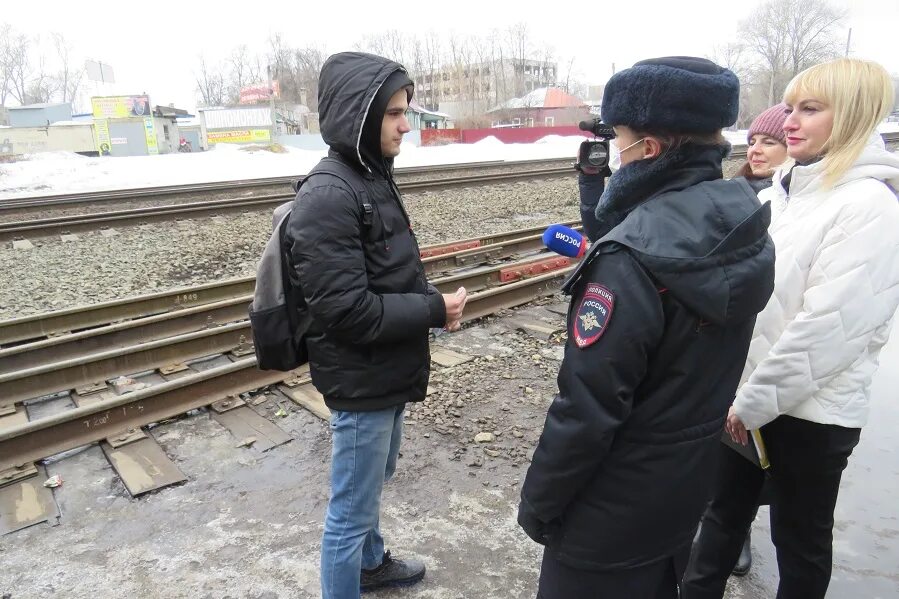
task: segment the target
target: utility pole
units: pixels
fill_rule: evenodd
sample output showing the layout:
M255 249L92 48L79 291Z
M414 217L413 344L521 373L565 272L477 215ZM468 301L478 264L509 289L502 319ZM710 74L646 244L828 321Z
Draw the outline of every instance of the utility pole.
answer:
M847 41L845 55L847 58L849 55L851 40L852 28L849 28L848 34L847 37Z

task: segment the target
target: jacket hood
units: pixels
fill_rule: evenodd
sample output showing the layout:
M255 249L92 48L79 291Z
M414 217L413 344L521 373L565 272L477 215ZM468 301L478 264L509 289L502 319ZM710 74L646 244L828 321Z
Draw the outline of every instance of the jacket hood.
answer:
M383 107L380 115L371 114L376 97L384 84L396 72L408 77L405 68L400 64L382 57L362 52L342 52L328 58L322 68L319 79L319 101L320 129L325 143L333 150L370 172L380 170L381 154L379 139L375 148L363 144L363 132L366 118L383 118Z
M884 182L899 196L899 156L886 150L882 137L875 132L871 137L854 164L835 184L834 188L863 179L874 179ZM784 177L790 176L789 195L813 193L823 188L825 161L818 161L805 166L799 165L785 164L774 173L773 188L781 195L786 195L787 191L784 187Z
M720 180L701 183L686 190L664 194L638 207L622 224L607 235L606 239L627 246L658 283L689 309L711 323L722 325L742 322L757 315L766 305L774 287L774 245L767 232L771 217L770 204L760 205L755 194L744 180L728 181Z
M754 317L764 308L773 290L774 280L774 245L767 232L771 214L769 204L761 205L755 193L743 178L720 180L720 149L713 147L684 149L682 155L671 155L672 166L666 179L659 179L659 191L634 206L619 212L618 224L595 243L584 263L603 251L613 251L616 245L625 246L663 289L704 320L719 325L741 322ZM578 275L579 268L565 287L570 288ZM657 172L659 167L644 166Z

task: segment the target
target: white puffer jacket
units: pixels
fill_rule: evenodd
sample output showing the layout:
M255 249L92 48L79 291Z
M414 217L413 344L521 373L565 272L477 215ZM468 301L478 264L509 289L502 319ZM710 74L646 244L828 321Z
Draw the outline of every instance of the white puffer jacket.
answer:
M758 316L741 385L734 402L735 411L746 427L754 430L784 414L815 422L854 428L865 426L869 410L869 389L882 346L886 343L899 301L899 202L895 191L899 189L899 157L884 150L879 138L868 145L856 163L832 189L823 189L822 162L793 168L788 194L780 182L786 171L775 173L773 186L760 194L761 201L772 201L772 223L769 230L776 247L775 290L765 309Z

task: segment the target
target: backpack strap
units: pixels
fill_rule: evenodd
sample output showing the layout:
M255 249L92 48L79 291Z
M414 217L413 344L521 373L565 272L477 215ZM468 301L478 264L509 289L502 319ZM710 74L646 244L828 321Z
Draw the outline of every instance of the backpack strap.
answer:
M332 157L325 157L319 163L307 176L295 184L295 189L298 197L302 186L313 176L323 174L328 174L339 179L352 190L361 212L360 221L364 228L370 228L373 223L374 208L369 199L368 193L364 186L353 182L358 182L358 174L347 165L341 161ZM279 224L277 232L281 250L281 274L285 300L292 326L298 335L304 334L309 324L308 312L305 300L302 295L295 292L290 274L291 265L289 251L285 246L285 235L289 217L284 217ZM306 322L293 322L296 317L305 318Z
M288 309L288 317L292 329L297 330L299 323L295 322L300 309L305 309L305 299L294 292L290 272L290 267L289 252L284 243L286 231L289 219L289 214L283 218L279 224L277 232L281 254L281 277L284 294L285 303Z
M360 209L360 221L363 227L370 228L373 223L374 208L369 198L368 191L360 181L360 175L344 162L331 156L326 156L318 164L297 187L297 194L304 183L311 177L317 174L328 174L339 179L352 190Z

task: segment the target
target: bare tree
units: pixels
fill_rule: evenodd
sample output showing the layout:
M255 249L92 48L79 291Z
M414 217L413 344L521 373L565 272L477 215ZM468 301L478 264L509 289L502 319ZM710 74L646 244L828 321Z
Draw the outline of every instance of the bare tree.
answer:
M327 57L324 50L312 47L296 49L294 54L297 86L294 93L296 101L307 106L314 112L318 110L318 82L321 69Z
M419 90L419 101L429 108L438 109L447 100L451 100L464 115L455 114L457 122L489 122L490 117L483 116L487 109L499 105L512 98L522 96L536 88L555 85L560 79L554 50L548 46L534 44L525 23L519 23L503 30L494 30L485 36L466 36L453 32L442 36L432 31L422 36L404 36L394 30L376 35L366 36L355 45L355 49L383 55L403 63L409 70Z
M500 43L495 43L495 48L496 52L495 56L494 65L495 80L494 85L497 91L496 96L496 103L498 104L512 97L514 93L510 93L510 89L512 84L509 79L506 67L506 54L504 44ZM492 35L494 40L499 40L500 36L495 29Z
M572 71L576 57L572 57L569 62L567 68L566 76L564 81L564 88L567 93L574 93L571 91L572 87Z
M57 82L57 86L62 102L75 102L84 76L84 69L73 66L72 51L72 47L62 34L54 33L52 37L59 63L59 68L56 76Z
M197 90L200 95L202 105L207 106L220 106L224 104L226 92L226 86L221 66L212 66L207 63L205 56L200 55L200 63L198 69L195 73L195 77L197 85Z
M318 78L327 54L320 48L313 47L297 48L289 46L284 40L281 34L275 34L270 39L270 52L268 57L269 63L273 68L273 77L278 80L281 99L286 102L301 103L307 105L313 112L317 110Z
M441 39L435 32L431 31L425 36L423 44L423 62L424 64L422 73L426 73L425 79L427 88L429 92L430 104L430 108L439 109L439 105L442 98L442 81L438 81L440 68L443 60Z
M59 90L59 83L55 76L47 69L47 60L44 54L40 53L37 58L35 63L30 66L33 70L33 75L26 85L26 94L22 104L43 103L50 103Z
M420 79L426 71L425 60L425 49L421 39L417 35L412 37L407 46L408 55L406 59L409 63L404 63L412 76L413 80Z
M800 0L770 0L755 11L754 15L740 24L740 32L746 47L755 54L765 72L768 85L768 105L774 104L781 95L789 78L811 65L839 54L839 45L834 36L846 13L825 1L817 3L807 3Z
M524 75L525 61L529 58L530 52L530 39L526 23L520 22L516 24L509 26L506 31L508 54L513 62L513 70L514 76L512 93L516 96L520 96L530 90L525 90L524 79Z
M8 71L9 90L12 97L21 104L29 103L28 95L30 79L30 61L29 57L30 45L29 39L24 34L14 34L9 38L6 55L6 67Z
M792 77L811 65L831 59L839 55L841 44L836 35L840 23L844 21L847 15L846 9L834 7L825 2L808 4L797 0L784 0L790 4L790 18L787 30L788 48L788 57L790 69L789 75Z
M407 52L407 45L406 40L403 34L396 30L389 30L384 34L386 50L384 56L402 64L408 67Z
M229 104L235 104L239 102L241 89L249 85L261 82L263 77L260 59L258 55L251 55L246 45L239 45L233 49L228 59L229 71L226 87L226 94Z
M558 73L554 72L553 66L556 62L554 49L550 46L544 46L539 53L539 60L542 64L538 67L540 70L538 76L538 82L541 87L551 87L557 84ZM572 64L574 59L572 58Z
M757 82L760 78L767 81L767 76L757 66L752 64L750 60L750 51L744 43L737 41L719 45L714 45L711 54L707 55L708 59L732 71L738 78L740 82L740 100L738 116L735 126L743 129L759 110L756 99Z
M11 27L7 23L0 25L0 106L5 106L7 98L11 90L12 78L12 63L10 59L11 45L14 37L14 33Z

